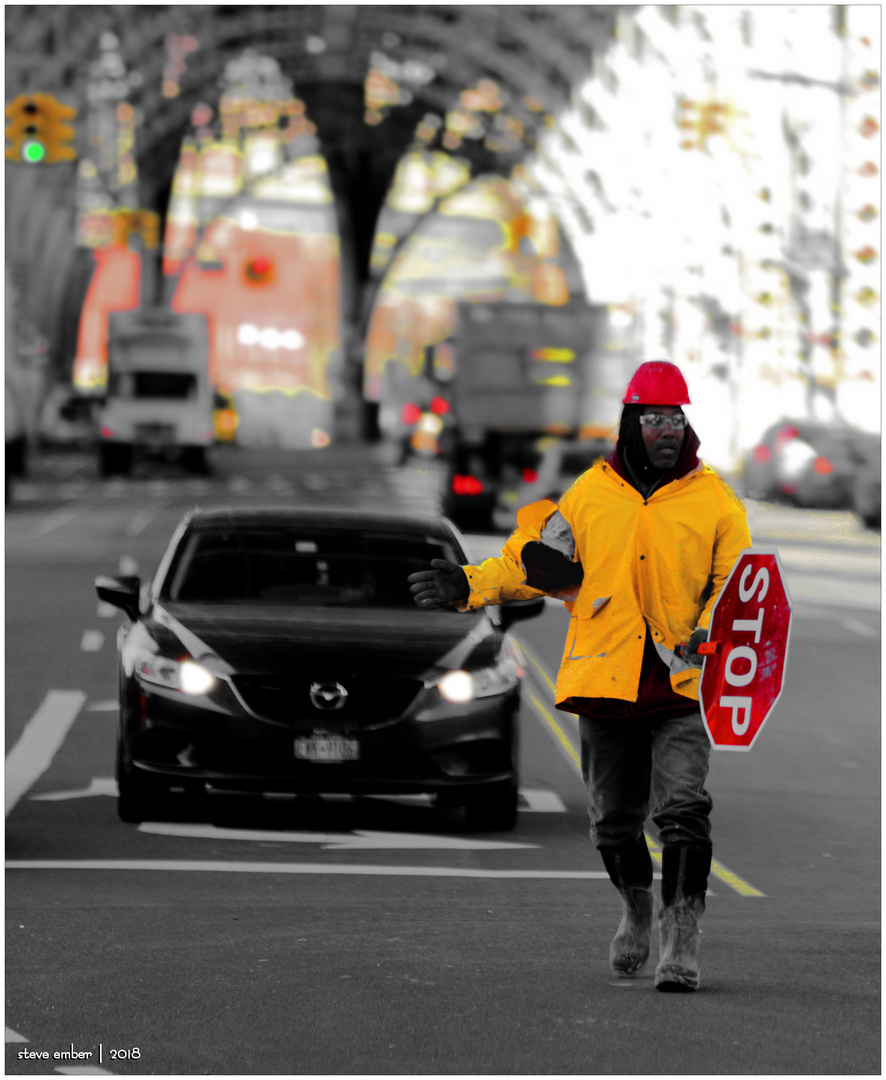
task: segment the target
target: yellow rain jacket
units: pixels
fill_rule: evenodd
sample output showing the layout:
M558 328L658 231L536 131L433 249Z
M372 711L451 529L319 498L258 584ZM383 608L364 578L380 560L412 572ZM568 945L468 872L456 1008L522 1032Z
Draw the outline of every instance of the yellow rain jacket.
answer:
M574 541L574 559L582 563L583 577L574 599L561 596L571 616L556 688L556 705L570 712L571 698L613 698L636 703L647 625L660 657L669 668L672 690L697 701L700 671L692 668L672 651L698 627L708 628L714 603L741 550L752 545L744 505L712 469L701 462L696 470L653 491L647 499L607 463L600 461L580 477L560 500L559 507L547 499L523 508L500 557L487 559L478 566L464 566L472 592L458 607L461 611L545 594L527 585L520 554L527 541L553 539L554 545L568 552Z

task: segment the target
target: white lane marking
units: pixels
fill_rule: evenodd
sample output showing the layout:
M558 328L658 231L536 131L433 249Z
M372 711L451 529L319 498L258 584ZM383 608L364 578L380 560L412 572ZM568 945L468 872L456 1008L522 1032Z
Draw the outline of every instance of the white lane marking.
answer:
M5 1029L5 1040L7 1043L14 1042L27 1042L30 1040L7 1027Z
M85 711L107 711L107 712L119 710L119 703L117 699L109 699L89 703L86 707Z
M80 647L81 651L96 652L100 650L104 642L104 634L96 630L87 630L83 632Z
M102 777L92 779L88 787L80 789L43 793L31 796L31 801L63 801L80 798L96 796L106 796L117 797L118 793L117 783L115 779Z
M134 557L125 555L121 557L119 564L119 574L125 576L134 576L138 574L138 562Z
M607 871L505 870L425 866L421 867L376 865L245 862L155 860L23 860L5 862L6 870L112 870L286 874L305 875L346 875L369 876L440 877L506 879L610 880ZM660 879L660 874L654 874L654 878Z
M233 494L244 494L251 491L254 485L252 481L245 477L239 476L232 476L228 483L228 489Z
M535 848L539 845L406 833L392 833L363 830L343 834L221 828L210 825L155 822L146 822L139 826L138 831L146 834L202 839L321 844L325 850L445 850L503 850Z
M530 812L543 813L566 813L566 807L559 795L555 792L520 788L519 793L526 802L526 806L519 809Z
M118 793L116 779L108 777L94 777L86 788L44 793L30 797L35 801L62 801L79 798L97 796L117 797ZM523 803L520 807L521 812L548 813L566 813L566 806L555 792L521 788L519 792ZM408 805L432 806L433 797L425 794L418 795L372 796L368 798ZM117 711L119 707L117 701L94 702L86 706L84 711ZM354 796L347 794L320 795L326 802L353 801ZM269 800L295 800L295 794L277 793L266 793L265 798Z
M153 510L142 510L131 520L126 529L126 536L133 537L141 533L153 519L155 515Z
M852 618L845 618L841 620L841 625L845 628L861 636L876 636L877 630L864 623L859 620Z
M42 521L40 525L34 530L34 536L41 536L45 535L71 520L79 514L80 509L74 509L60 510L50 515Z
M87 697L82 691L70 691L50 690L37 711L25 726L21 736L6 758L6 782L5 811L7 816L22 796L48 768Z
M96 611L97 617L104 618L113 617L119 613L119 609L107 602L99 600Z
M76 1066L57 1066L54 1070L55 1073L66 1075L113 1075L112 1073L96 1065L80 1065Z

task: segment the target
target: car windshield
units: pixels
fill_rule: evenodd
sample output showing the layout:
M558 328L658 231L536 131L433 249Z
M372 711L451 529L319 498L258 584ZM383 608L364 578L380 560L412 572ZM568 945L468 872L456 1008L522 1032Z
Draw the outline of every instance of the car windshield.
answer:
M243 603L276 606L304 606L414 608L406 577L415 571L427 569L435 557L463 564L463 554L442 538L383 532L326 531L266 526L234 529L194 530L187 536L166 577L160 595L170 601L220 604Z

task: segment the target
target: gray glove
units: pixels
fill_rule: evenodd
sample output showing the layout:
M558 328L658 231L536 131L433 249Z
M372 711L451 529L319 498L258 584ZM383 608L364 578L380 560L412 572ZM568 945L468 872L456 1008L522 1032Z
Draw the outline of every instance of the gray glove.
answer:
M702 669L704 662L704 657L699 655L697 651L700 645L707 641L709 636L708 630L701 628L697 628L693 632L686 647L682 651L682 658L693 668Z
M442 608L467 598L470 592L470 587L465 573L461 566L442 559L433 559L430 564L431 570L415 572L407 577L411 593L417 606L427 610Z

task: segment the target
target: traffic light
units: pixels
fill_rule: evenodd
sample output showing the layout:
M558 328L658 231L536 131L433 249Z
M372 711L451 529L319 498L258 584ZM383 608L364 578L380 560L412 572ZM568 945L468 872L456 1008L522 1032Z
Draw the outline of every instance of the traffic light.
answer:
M159 215L152 211L135 209L121 209L114 212L115 240L118 244L128 245L131 236L140 237L146 250L155 250L159 243L160 221Z
M6 122L5 136L7 141L5 159L32 164L52 164L76 160L77 154L72 142L75 137L75 128L67 122L77 116L77 110L64 104L51 95L38 93L18 96L5 110Z

